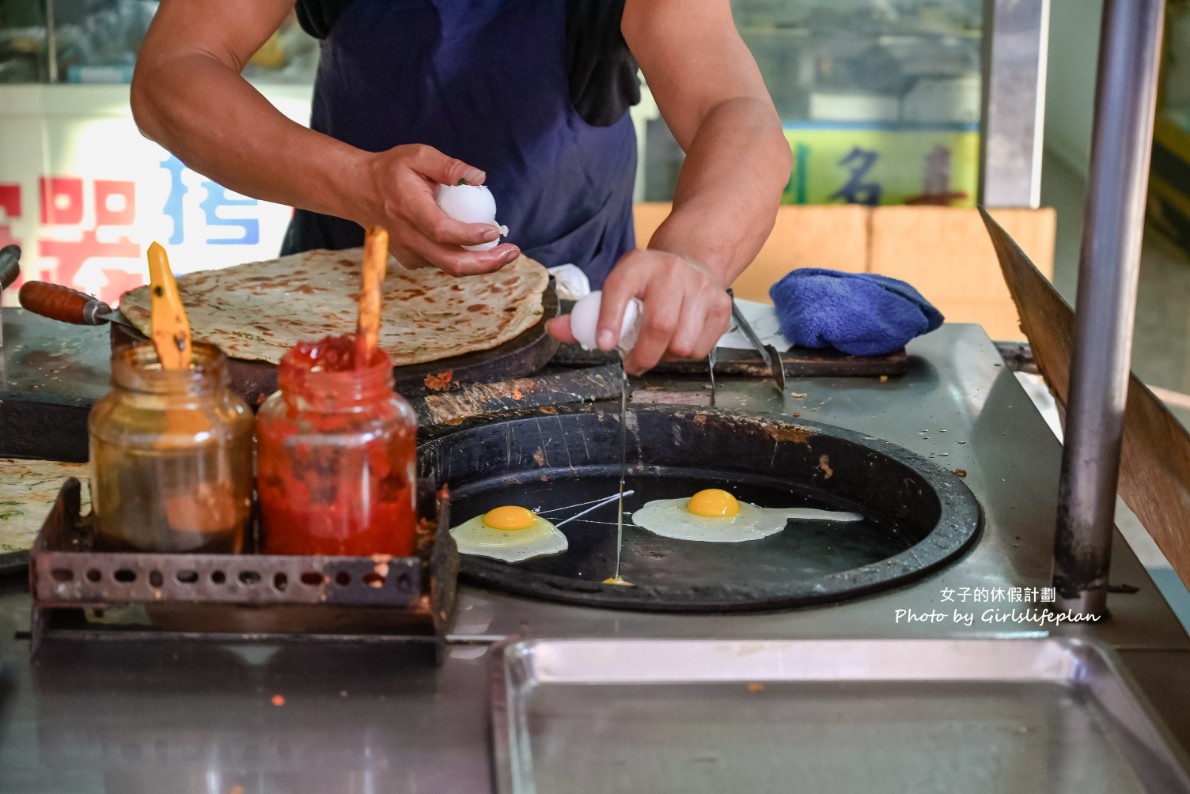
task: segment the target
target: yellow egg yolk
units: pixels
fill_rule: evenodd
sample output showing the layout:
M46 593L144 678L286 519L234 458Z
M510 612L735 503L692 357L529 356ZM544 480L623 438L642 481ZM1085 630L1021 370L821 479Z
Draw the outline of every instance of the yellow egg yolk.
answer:
M687 505L687 510L696 515L707 517L728 517L737 515L739 511L739 503L731 493L721 489L706 489L696 493L689 501Z
M517 506L503 506L492 509L483 516L483 523L492 528L507 531L528 529L534 522L536 517L533 512L525 508Z

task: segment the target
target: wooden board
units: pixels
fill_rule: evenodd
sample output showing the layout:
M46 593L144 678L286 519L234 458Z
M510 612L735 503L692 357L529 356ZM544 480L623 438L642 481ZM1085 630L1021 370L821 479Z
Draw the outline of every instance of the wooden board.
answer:
M794 347L780 354L786 378L833 377L877 377L903 374L909 364L904 348L879 356L852 356L830 348L817 349ZM715 376L771 377L770 368L757 351L750 349L721 348L717 350L715 356ZM586 351L576 344L563 344L558 348L550 364L562 367L598 367L619 364L619 353L594 350ZM650 372L654 374L708 376L708 360L667 359L660 361ZM566 315L573 309L574 301L561 301L561 312Z
M908 359L904 349L880 356L851 356L832 349L812 349L795 347L779 355L787 378L834 377L876 377L902 374L907 369ZM716 352L715 371L716 376L737 376L759 378L769 378L769 367L755 350L721 349ZM619 358L616 352L585 351L576 345L561 345L551 363L560 366L602 366L618 362ZM651 372L655 374L694 375L707 376L708 364L706 359L690 360L662 360Z
M1136 376L1130 373L1119 477L1119 494L1156 542L1184 584L1190 587L1190 437L1184 427ZM1065 406L1069 392L1075 314L1002 227L984 213L983 218L1000 261L1005 280L1017 306L1037 364L1058 401Z

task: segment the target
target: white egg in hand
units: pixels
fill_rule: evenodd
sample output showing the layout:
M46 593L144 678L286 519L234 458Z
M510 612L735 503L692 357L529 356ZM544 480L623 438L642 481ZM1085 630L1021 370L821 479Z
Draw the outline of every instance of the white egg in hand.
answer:
M595 291L577 301L570 315L571 332L583 350L597 350L596 331L601 305L602 291ZM623 352L630 351L639 337L643 303L638 299L632 298L626 307L622 322L619 340L616 347Z
M466 184L446 185L440 184L437 189L436 200L439 207L450 217L461 222L494 225L505 237L508 233L508 228L496 222L496 204L493 196L487 186ZM477 251L490 250L500 243L498 238L492 241L475 245L464 245L464 249Z
M744 502L740 502L729 492L719 489L707 489L696 493L693 497L650 501L632 515L632 522L637 526L664 537L682 540L733 543L760 539L782 531L790 519L850 522L863 520L863 516L856 513L830 511L807 508L763 508Z
M473 518L450 530L451 537L455 540L460 553L493 558L506 562L519 562L535 557L559 553L567 550L568 542L566 536L550 522L525 508L517 506L501 506Z

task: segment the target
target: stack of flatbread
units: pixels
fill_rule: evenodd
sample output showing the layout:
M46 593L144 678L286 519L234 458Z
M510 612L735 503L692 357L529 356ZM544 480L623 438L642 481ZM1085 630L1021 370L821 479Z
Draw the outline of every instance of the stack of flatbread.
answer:
M84 482L81 513L86 514L89 509L88 489L85 484L89 478L89 468L87 463L64 463L51 461L18 459L0 459L0 555L30 550L67 477L75 477Z
M216 344L230 357L276 363L295 343L355 332L363 248L336 251L318 250L217 270L196 272L177 278L181 299L186 309L194 338ZM379 344L397 367L417 364L493 348L516 337L542 319L542 296L548 284L548 273L540 263L523 256L494 273L455 278L435 268L404 269L391 256L383 289ZM144 286L123 294L118 307L146 336L150 333L149 288Z

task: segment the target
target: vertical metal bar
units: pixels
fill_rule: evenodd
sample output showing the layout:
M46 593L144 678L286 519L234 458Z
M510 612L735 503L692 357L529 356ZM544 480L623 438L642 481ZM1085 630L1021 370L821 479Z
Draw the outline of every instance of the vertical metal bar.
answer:
M1105 615L1112 530L1130 360L1142 234L1153 127L1164 0L1105 0L1098 72L1092 146L1079 275L1073 356L1058 509L1054 575L1058 609L1084 615Z
M57 42L54 0L45 0L46 39L48 80L51 84L59 82L57 51Z
M982 107L980 147L979 204L987 208L1008 207L1037 208L1040 203L1040 183L1050 7L1050 0L984 0Z

